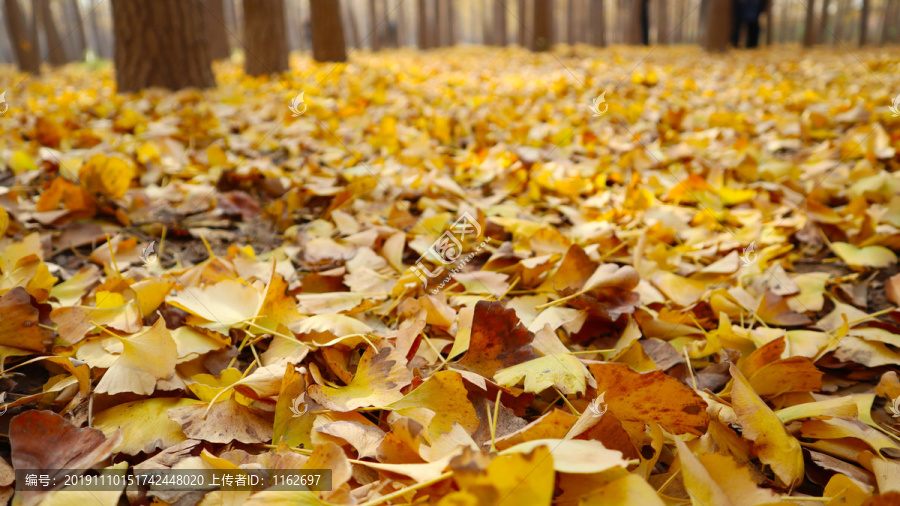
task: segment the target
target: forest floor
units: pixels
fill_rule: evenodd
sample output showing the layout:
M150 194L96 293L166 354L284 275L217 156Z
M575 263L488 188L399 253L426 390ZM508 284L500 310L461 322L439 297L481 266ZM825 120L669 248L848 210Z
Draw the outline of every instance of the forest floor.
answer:
M0 68L7 108L0 118L0 355L2 359L0 496L31 504L143 502L299 504L597 504L616 505L897 504L900 499L900 286L900 97L900 49L802 50L790 47L710 56L695 48L579 48L543 54L480 48L352 54L349 65L322 65L294 55L292 72L272 78L247 78L238 62L216 63L217 89L116 95L109 66L70 65L33 78ZM26 491L11 469L96 468L109 475L159 469L329 469L327 491L151 491L135 486L106 490Z

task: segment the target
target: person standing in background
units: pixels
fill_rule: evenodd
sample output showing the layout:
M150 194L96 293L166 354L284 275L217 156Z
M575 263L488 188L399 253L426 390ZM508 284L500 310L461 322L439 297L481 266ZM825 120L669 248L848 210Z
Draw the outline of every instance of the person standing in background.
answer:
M741 40L741 33L746 26L746 48L756 48L759 42L760 26L759 19L762 14L767 8L768 0L734 0L733 5L733 14L734 22L732 34L732 46L738 47Z

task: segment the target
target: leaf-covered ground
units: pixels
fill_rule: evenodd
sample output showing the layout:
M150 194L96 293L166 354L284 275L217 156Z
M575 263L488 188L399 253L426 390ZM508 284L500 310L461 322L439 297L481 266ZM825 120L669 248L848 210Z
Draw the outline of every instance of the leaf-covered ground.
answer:
M169 503L530 505L535 504L673 505L896 504L900 501L900 277L895 276L900 239L900 123L888 107L900 87L900 50L773 50L713 56L688 48L578 50L536 55L521 50L463 49L354 55L347 66L321 65L297 58L293 72L270 79L245 78L237 64L217 64L218 89L116 96L110 68L69 67L26 79L6 68L0 74L9 108L0 118L0 328L7 451L0 466L2 495L14 495L12 468L331 468L334 488L327 492L90 492L15 493L21 504ZM306 111L294 117L288 105L302 91Z

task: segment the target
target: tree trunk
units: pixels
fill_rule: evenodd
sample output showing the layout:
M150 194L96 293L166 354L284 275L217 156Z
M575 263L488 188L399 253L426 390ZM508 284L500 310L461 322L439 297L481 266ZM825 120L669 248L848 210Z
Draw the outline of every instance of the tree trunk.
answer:
M497 1L494 4L494 10L493 14L494 18L494 24L496 32L496 45L503 47L508 44L507 33L507 16L506 3Z
M440 42L435 45L451 46L455 45L455 33L454 12L452 0L439 0L435 16L435 27L434 32L436 35L440 32L441 36Z
M315 60L321 62L346 62L346 48L341 19L340 0L310 0L313 55Z
M357 20L353 10L350 8L349 4L345 2L343 5L343 15L342 20L346 25L347 33L346 44L351 47L360 47L362 43L360 36Z
M428 28L428 16L426 0L417 0L417 35L418 47L421 49L429 49L428 45L429 39L427 34Z
M69 61L65 53L65 49L62 45L59 32L56 25L49 0L35 0L33 7L40 25L44 32L46 39L48 53L47 57L51 65L57 66L65 64Z
M628 22L625 34L625 43L632 45L640 45L644 44L643 37L643 27L642 18L644 15L644 0L630 0L628 12Z
M372 51L376 51L380 50L380 40L378 32L378 25L379 17L378 19L376 0L368 0L368 8L369 32L367 36L370 48Z
M657 26L657 44L668 44L672 42L668 38L668 4L667 0L657 0L657 18L656 22Z
M803 42L803 46L808 48L814 46L816 38L814 20L815 8L815 0L807 0Z
M115 58L116 78L119 92L134 92L149 87L158 86L175 90L188 87L214 87L215 82L211 67L204 25L204 9L199 0L112 0L115 35Z
M284 19L284 0L244 0L244 18L246 39L245 44L245 74L254 76L284 72L289 69L287 37Z
M23 12L20 7L17 0L5 0L6 19L10 36L10 42L14 49L20 71L28 73L39 73L40 58L35 27L30 27Z
M215 60L228 58L230 55L228 36L225 23L224 0L204 0L205 19L207 39L209 44L210 57Z
M834 22L832 45L839 43L841 41L843 29L843 21L846 14L846 4L847 0L837 0L837 10Z
M589 7L589 13L591 33L591 44L598 47L604 47L606 44L605 21L604 2L600 0L590 0Z
M870 7L870 0L863 0L862 5L860 16L860 24L859 45L862 46L866 45L868 41L867 39L868 35L868 26Z
M408 39L408 31L405 2L401 1L397 6L397 46L402 48L406 46Z
M880 39L880 45L884 45L888 43L890 39L891 22L894 18L893 14L896 4L896 0L887 0L884 11L882 29Z
M74 31L75 41L75 48L73 61L79 61L83 60L85 52L87 48L87 41L82 17L79 9L77 0L66 0L65 7L68 28Z
M684 42L684 31L683 27L686 21L685 17L687 13L685 9L686 2L683 0L676 0L676 14L678 21L674 28L673 38L672 42L680 44Z
M522 48L526 48L528 40L526 36L528 23L527 13L529 12L527 9L527 0L518 0L517 7L517 14L518 20L517 33L518 43Z
M531 50L537 52L550 50L553 32L553 9L552 0L532 0L533 4L532 29L533 33L531 46Z
M706 32L705 50L713 52L726 52L729 46L732 26L732 9L731 0L710 0L708 22Z
M566 15L565 19L566 23L566 43L570 46L574 45L576 41L576 34L575 25L576 21L575 10L575 0L566 0Z
M830 0L823 0L822 8L821 9L820 20L816 39L818 44L824 44L829 36L827 29L827 26L829 17L828 10L830 6Z

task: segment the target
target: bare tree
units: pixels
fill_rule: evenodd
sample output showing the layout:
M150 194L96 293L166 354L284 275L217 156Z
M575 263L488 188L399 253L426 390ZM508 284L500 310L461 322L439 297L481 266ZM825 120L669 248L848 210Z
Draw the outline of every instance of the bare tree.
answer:
M533 32L532 37L531 50L537 52L549 50L553 39L553 9L552 0L532 0L533 4L532 29Z
M340 0L310 0L313 55L315 60L321 62L346 62L346 49L341 18Z
M494 23L496 34L495 44L499 46L505 46L508 44L507 35L507 14L505 2L495 1L493 4L494 7L493 11Z
M19 69L23 72L34 73L39 73L40 57L37 43L36 30L34 26L30 26L17 0L4 0L7 25L9 30L10 42L15 51Z
M732 9L731 0L710 0L709 4L708 23L706 31L706 38L704 46L707 51L716 52L724 52L728 50L732 26Z
M344 23L347 33L346 44L352 47L357 47L361 46L363 41L360 39L360 35L357 20L354 12L346 1L343 5L343 15L342 22Z
M645 15L644 8L644 0L630 0L630 7L628 11L628 22L625 34L625 43L633 45L639 45L644 44L643 33L644 28L642 19Z
M829 16L828 12L830 5L830 0L823 0L822 7L821 6L819 25L817 32L816 42L820 44L824 43L828 36L827 28Z
M222 59L230 57L230 51L225 19L224 0L204 0L206 20L207 38L209 45L209 51L212 59Z
M116 78L119 92L134 92L148 87L159 86L175 90L188 87L211 87L215 85L205 33L204 10L199 0L112 0L115 35L115 58ZM165 37L158 36L164 33Z
M833 35L833 39L832 44L836 44L841 41L844 24L844 18L846 15L846 10L847 0L837 0L837 10L834 22Z
M287 36L284 18L284 0L244 0L245 44L245 74L255 76L283 72L289 69Z
M896 10L897 4L896 0L887 0L883 15L883 21L880 39L880 45L884 45L891 41L891 30L893 26L896 30L896 26L893 22L895 17L894 12Z

